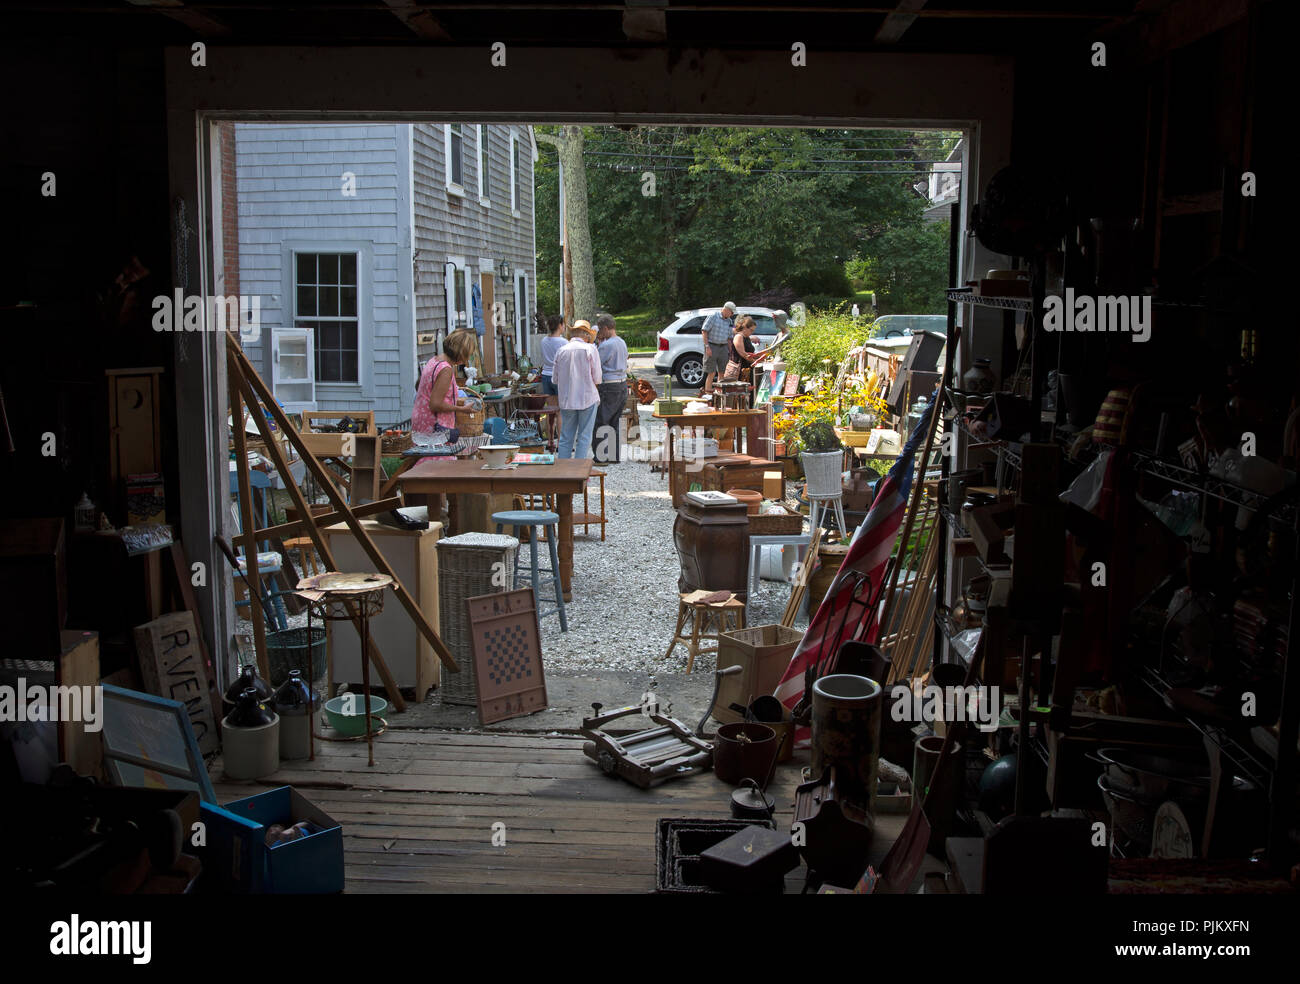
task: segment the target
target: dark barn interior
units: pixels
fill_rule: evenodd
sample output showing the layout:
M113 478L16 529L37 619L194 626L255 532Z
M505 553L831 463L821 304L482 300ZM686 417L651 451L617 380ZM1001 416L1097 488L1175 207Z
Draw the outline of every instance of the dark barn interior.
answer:
M238 619L256 618L255 663L265 667L262 613L245 601L221 543L246 541L229 523L241 437L228 426L232 392L260 418L254 375L226 331L155 331L151 298L221 293L220 136L230 124L362 122L943 129L963 134L962 189L955 207L943 353L931 377L942 420L911 485L936 516L931 623L908 652L861 633L896 682L1001 688L998 726L986 732L948 720L929 730L945 774L972 777L946 809L916 774L897 817L878 816L868 854L840 829L820 877L788 848L790 825L809 818L795 787L820 780L817 696L811 696L812 745L772 771L774 843L758 843L766 873L735 863L704 890L1002 894L1098 894L1291 895L1300 880L1299 668L1288 660L1296 623L1300 358L1286 270L1295 251L1282 188L1291 3L1281 0L889 0L873 3L662 2L434 3L375 0L314 4L53 0L0 10L7 262L0 269L0 373L5 685L34 674L152 694L143 629L178 613L190 616L217 721L244 661ZM517 733L404 727L395 713L369 755L404 762L385 783L365 779L364 744L329 750L267 782L223 774L215 733L196 766L206 777L174 812L186 826L223 802L292 789L296 820L339 817L339 886L349 892L663 892L664 817L726 817L731 786L706 775L644 790L598 773L581 749L601 723L519 719ZM5 761L6 883L20 891L113 892L103 868L80 881L18 861L32 821L137 786L97 736L59 736L60 779L45 787ZM84 493L118 527L128 512L133 471L153 472L174 543L153 563L83 531L77 510ZM542 816L554 836L516 864L437 831L489 825L498 812L507 825ZM154 420L148 467L129 466L113 393L125 379L143 379ZM1067 297L1131 298L1133 317L1147 305L1149 335L1083 328L1066 298L1061 331L1049 313ZM303 891L218 881L215 855L198 855L185 891ZM888 699L869 745L912 770L911 732L893 757ZM464 762L456 786L408 784L432 758ZM419 872L367 853L414 836ZM835 673L886 682L840 649ZM93 634L98 661L90 672L70 656ZM1154 942L1124 924L1102 944ZM314 520L282 534L316 536Z

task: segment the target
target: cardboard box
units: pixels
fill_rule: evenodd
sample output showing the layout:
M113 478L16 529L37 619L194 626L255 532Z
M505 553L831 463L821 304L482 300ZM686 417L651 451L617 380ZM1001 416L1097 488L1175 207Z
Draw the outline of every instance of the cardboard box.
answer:
M202 850L207 889L225 892L283 894L321 894L342 892L344 885L344 862L341 826L291 786L283 786L220 806L202 803L202 818L206 826L207 845ZM268 847L265 842L267 829L276 822L287 827L301 820L308 820L316 830L304 838Z
M725 723L741 721L742 717L728 708L732 702L746 706L753 698L774 692L802 636L801 632L776 624L750 627L723 633L718 642L717 666L724 667L739 664L742 668L742 674L722 678L711 713L716 720Z
M779 501L784 500L784 475L782 471L763 471L763 487L762 491L764 498Z

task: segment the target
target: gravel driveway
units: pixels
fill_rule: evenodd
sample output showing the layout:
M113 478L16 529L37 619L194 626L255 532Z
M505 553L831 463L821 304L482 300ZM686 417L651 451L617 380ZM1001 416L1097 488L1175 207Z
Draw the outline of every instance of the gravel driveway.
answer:
M663 659L676 623L678 562L671 534L675 515L664 475L651 474L649 463L628 461L600 467L605 470L607 530L604 544L595 526L588 537L575 525L573 600L567 607L569 632L561 633L556 616L545 619L541 628L546 668L563 671L596 669L669 673L684 672L688 658L685 647L679 644L670 659ZM749 626L778 622L789 595L789 585L761 580L758 596L750 601ZM695 671L714 669L712 657L696 661ZM599 509L597 495L591 508Z

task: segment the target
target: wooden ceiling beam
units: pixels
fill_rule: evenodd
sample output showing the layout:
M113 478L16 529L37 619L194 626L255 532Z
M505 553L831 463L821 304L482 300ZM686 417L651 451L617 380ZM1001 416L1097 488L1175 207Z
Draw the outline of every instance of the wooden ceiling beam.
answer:
M431 10L412 0L382 0L392 13L417 35L425 40L452 41L451 36Z
M219 20L203 12L186 8L182 0L127 0L134 6L148 8L185 26L201 37L225 37L232 34L231 28Z
M898 43L917 18L919 11L924 8L928 0L900 0L896 10L888 15L875 35L874 42L881 44L893 44Z
M628 0L622 12L622 28L625 36L629 41L659 43L667 40L666 18L667 0Z

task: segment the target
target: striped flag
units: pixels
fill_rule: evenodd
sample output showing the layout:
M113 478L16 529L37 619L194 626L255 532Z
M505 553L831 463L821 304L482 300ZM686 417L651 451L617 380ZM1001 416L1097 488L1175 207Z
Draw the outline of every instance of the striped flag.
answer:
M837 590L846 580L865 577L867 583L862 589L870 599L866 612L871 612L879 605L882 595L882 584L892 550L907 507L913 476L913 462L919 444L924 441L937 399L932 399L894 465L884 479L862 524L857 528L838 572L803 636L774 694L787 709L793 709L804 695L806 673L811 666L827 662L834 654L833 649L839 642L854 638L858 624L844 624L852 615L848 607L864 600L850 583L842 592ZM795 741L803 743L809 738L809 728L798 728Z

